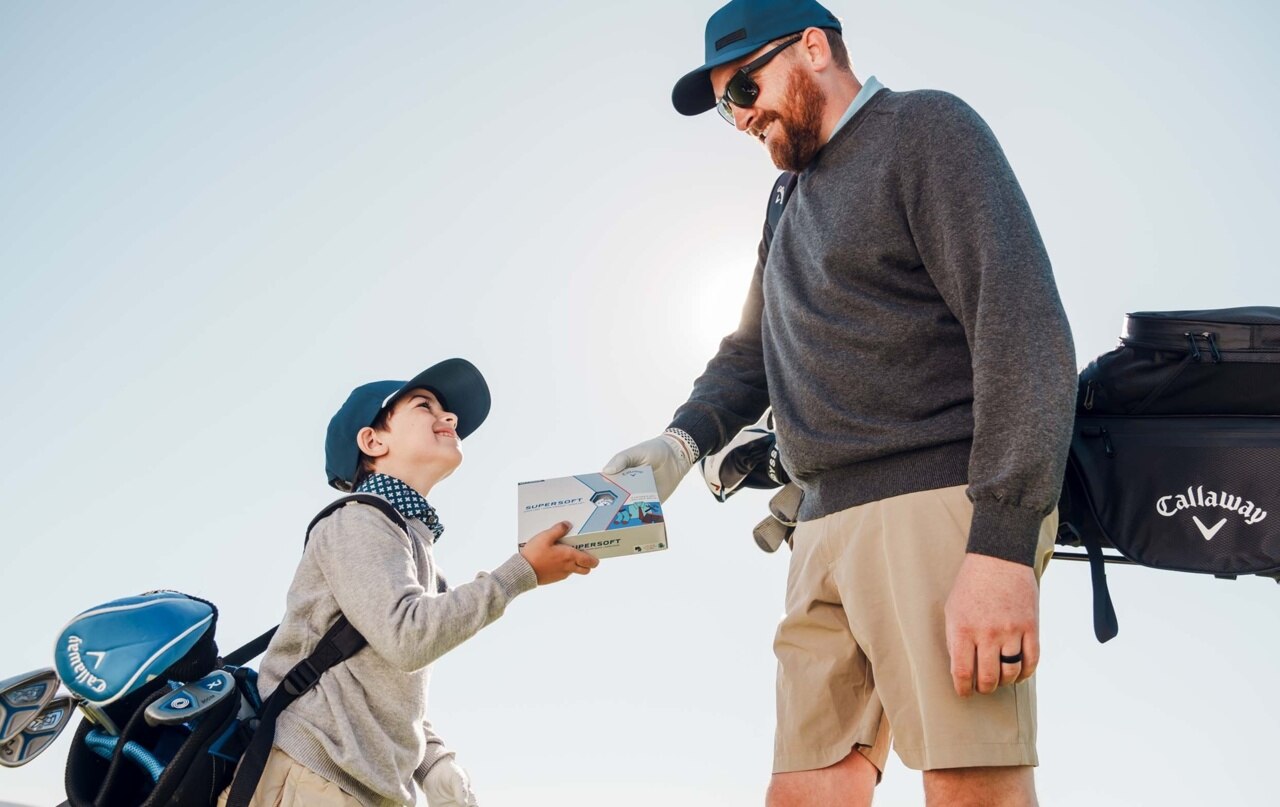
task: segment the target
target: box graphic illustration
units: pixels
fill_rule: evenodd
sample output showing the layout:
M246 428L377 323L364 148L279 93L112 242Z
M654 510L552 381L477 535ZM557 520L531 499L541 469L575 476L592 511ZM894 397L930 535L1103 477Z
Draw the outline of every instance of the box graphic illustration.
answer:
M518 485L518 526L519 546L523 546L531 537L561 521L568 521L574 525L561 542L602 558L664 550L667 545L664 519L651 468L640 466L615 475L595 473L525 482Z

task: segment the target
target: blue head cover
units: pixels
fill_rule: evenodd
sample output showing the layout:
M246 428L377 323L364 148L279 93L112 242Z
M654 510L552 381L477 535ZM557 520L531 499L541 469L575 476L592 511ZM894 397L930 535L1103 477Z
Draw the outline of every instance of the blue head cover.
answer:
M157 592L113 601L81 613L64 628L54 648L55 669L66 687L74 694L100 706L108 705L164 674L191 651L208 633L210 645L216 612L211 605L176 592Z

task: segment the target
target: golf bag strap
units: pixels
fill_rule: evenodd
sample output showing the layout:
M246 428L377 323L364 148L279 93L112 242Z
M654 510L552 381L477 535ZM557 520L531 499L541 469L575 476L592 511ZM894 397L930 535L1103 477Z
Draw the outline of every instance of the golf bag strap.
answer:
M1083 534L1077 533L1086 550L1089 561L1093 602L1093 616L1095 636L1100 643L1104 643L1118 635L1118 622L1106 579L1104 559L1101 546L1096 537L1091 531L1085 530Z
M223 665L227 666L240 667L264 653L279 626L277 625L229 654L223 658Z
M771 246L772 238L774 233L797 182L797 174L790 172L783 172L775 182L770 195L763 235L764 245L767 252Z
M318 523L342 507L353 502L365 504L376 508L408 534L409 527L406 519L391 503L381 497L372 494L356 493L340 498L331 503L319 512L308 525L304 539L304 546L309 539L310 533Z
M264 770L273 743L277 719L282 712L296 700L314 687L325 672L353 655L365 646L367 640L341 615L309 656L293 667L265 703L258 725L236 771L226 807L248 807Z

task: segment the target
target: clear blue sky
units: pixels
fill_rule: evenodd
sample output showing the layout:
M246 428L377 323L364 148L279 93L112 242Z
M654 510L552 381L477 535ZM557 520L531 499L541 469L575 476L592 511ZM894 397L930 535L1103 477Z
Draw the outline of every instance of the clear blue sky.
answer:
M759 146L710 115L684 120L668 104L672 81L701 61L702 27L715 1L497 3L440 3L4 3L0 9L0 478L6 612L2 677L49 664L53 638L71 615L98 602L154 588L178 588L219 602L225 649L277 622L308 518L331 497L322 474L322 430L349 388L368 379L406 377L440 358L462 354L484 369L496 397L489 423L467 443L465 466L431 495L448 529L438 556L455 581L498 564L514 550L517 481L596 470L617 450L659 432L736 316L749 280L772 168ZM1024 186L1050 252L1083 363L1115 344L1124 311L1280 303L1273 239L1280 213L1278 7L1264 2L833 2L858 72L896 89L941 88L963 96L991 123ZM769 642L781 610L786 558L758 553L748 535L767 499L747 494L718 505L692 477L668 503L671 551L605 562L594 575L520 597L503 619L436 665L431 716L471 773L486 807L759 804L771 757L774 664ZM1060 562L1044 578L1040 786L1044 805L1253 805L1273 802L1280 588L1266 580L1225 581L1124 568L1110 573L1122 634L1104 647L1091 637L1087 569ZM0 771L0 800L47 805L57 797L69 737L28 768ZM894 762L878 795L880 805L920 804L918 776Z

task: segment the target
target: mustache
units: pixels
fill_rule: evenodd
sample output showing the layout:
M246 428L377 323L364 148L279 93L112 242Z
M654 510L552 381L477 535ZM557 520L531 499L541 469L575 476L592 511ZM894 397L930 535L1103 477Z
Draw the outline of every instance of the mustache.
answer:
M760 113L753 125L747 130L750 135L758 139L764 131L772 123L780 119L781 115L774 111L766 111Z

